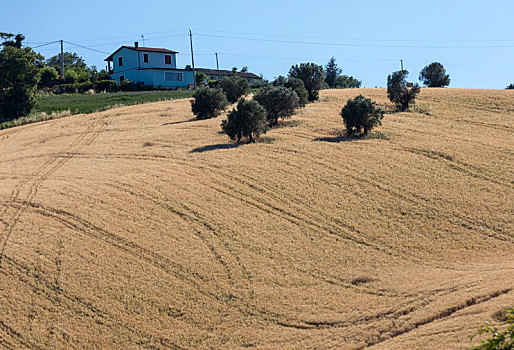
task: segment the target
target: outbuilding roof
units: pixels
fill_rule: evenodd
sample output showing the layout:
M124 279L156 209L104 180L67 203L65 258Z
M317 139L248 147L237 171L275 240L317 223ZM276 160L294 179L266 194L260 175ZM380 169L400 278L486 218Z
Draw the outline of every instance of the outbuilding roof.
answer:
M234 75L233 71L229 70L220 70L204 68L195 68L196 72L202 72L207 75L216 75L225 76L230 76ZM261 77L253 73L247 72L237 72L237 76L249 79L262 79Z
M122 46L114 52L103 61L112 61L113 56L122 49L124 48L137 51L155 52L168 53L172 54L179 53L175 51L162 48L157 48L129 46Z

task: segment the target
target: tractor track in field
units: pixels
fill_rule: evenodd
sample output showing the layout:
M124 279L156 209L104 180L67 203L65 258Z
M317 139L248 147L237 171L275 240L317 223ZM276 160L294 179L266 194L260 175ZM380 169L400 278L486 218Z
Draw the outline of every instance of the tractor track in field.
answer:
M20 191L26 188L27 193L22 202L29 204L36 196L40 185L52 174L65 164L69 160L73 157L68 151L63 150L47 160L32 174L32 177L23 181L14 188L11 193L10 199L11 203L21 197ZM99 118L92 123L88 125L87 129L66 148L68 149L72 148L76 150L88 146L106 129L108 124L103 120ZM20 207L7 219L3 218L6 213L8 205L4 207L0 215L4 222L9 222L6 226L0 239L0 264L5 253L5 249L8 241L16 225L19 221L27 206Z
M5 263L9 269L4 269L0 270L0 274L10 275L31 288L34 292L43 297L56 307L64 307L80 318L85 318L99 325L107 327L118 328L118 327L138 336L141 339L153 338L139 329L122 321L117 317L104 310L97 307L85 299L64 289L62 289L52 281L46 278L32 267L22 262L6 256ZM6 333L10 335L14 334L22 343L33 344L25 340L22 334L13 330ZM180 349L181 347L175 345L167 348ZM169 340L163 339L162 343L168 343L173 345ZM27 346L31 349L41 349L43 348ZM0 330L2 323L8 327L1 319L0 322ZM147 348L154 348L152 345Z

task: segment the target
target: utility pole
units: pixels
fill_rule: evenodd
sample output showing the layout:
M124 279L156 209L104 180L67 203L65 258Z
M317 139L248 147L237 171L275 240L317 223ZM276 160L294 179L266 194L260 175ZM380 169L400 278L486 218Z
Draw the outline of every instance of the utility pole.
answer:
M402 72L404 69L403 64L403 60L401 60L401 68Z
M218 57L218 53L215 53L216 58L217 70L218 84L220 80L219 68Z
M64 63L63 46L63 40L60 40L61 52L61 77L64 78Z
M193 49L192 32L190 27L189 32L190 39L191 51L192 66L193 72L193 85L195 90L196 88L196 80L195 73L194 56Z
M143 44L142 46L145 47L145 40L144 42L145 38L144 40L144 34L141 35L141 36Z

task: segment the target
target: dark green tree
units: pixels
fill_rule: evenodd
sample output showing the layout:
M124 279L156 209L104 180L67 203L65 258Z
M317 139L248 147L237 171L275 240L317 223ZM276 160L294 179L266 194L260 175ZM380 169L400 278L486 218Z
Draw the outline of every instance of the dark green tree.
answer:
M302 63L299 65L292 66L289 72L289 77L298 78L302 80L308 92L308 100L312 102L319 98L319 91L323 85L324 81L324 71L322 65L317 65L313 63Z
M508 85L506 89L514 89L514 83L510 84L509 87Z
M280 86L270 86L262 89L254 96L254 100L256 101L265 108L267 115L267 119L270 126L274 126L278 124L278 118L287 118L293 115L295 110L299 107L299 99L297 94L292 89Z
M23 40L23 36L17 35L13 46L10 41L5 41L1 44L2 48L0 51L0 122L14 119L29 114L36 103L36 95L37 87L40 77L40 72L43 66L43 57L35 53L30 47L21 48L21 40ZM2 33L2 38L10 39L13 35ZM19 46L17 42L19 38Z
M238 101L239 98L247 94L250 89L250 85L246 79L237 76L233 76L223 79L219 84L225 93L227 98L230 103L234 103Z
M63 54L64 60L64 64L65 68L71 68L78 71L86 71L87 66L83 58L76 53L64 52ZM53 66L59 73L61 68L61 54L53 56L46 60L46 66Z
M344 89L349 88L360 88L361 86L361 81L360 81L355 78L351 76L343 75L336 77L335 86L336 88L340 88Z
M424 67L420 73L419 79L425 86L432 87L444 87L450 85L450 78L442 64L438 62L434 62Z
M341 115L345 124L347 130L347 134L350 135L363 131L363 135L365 135L377 125L382 125L381 120L383 119L384 111L377 107L375 103L370 99L368 99L361 95L360 95L353 99L349 99L341 111Z
M88 69L89 78L91 82L96 82L104 80L109 80L111 79L106 69L104 69L98 70L96 66L95 67L94 65L89 68Z
M387 93L388 97L396 106L400 111L405 111L408 109L409 105L414 103L416 95L420 92L420 88L418 84L414 84L411 88L408 88L406 78L408 74L408 70L393 72L393 75L388 75L387 84Z
M287 78L281 75L279 75L272 83L273 86L285 86L288 80Z
M328 62L326 66L325 67L325 81L330 88L332 88L336 87L336 80L341 73L342 73L342 69L338 68L338 67L335 61L336 61L334 57L332 57Z
M51 81L56 80L59 78L59 74L58 73L55 69L54 67L50 67L46 66L48 67L44 67L41 72L40 80L42 84L45 84Z
M258 102L251 100L240 99L237 105L237 109L234 109L228 114L228 118L222 122L221 126L223 131L233 140L240 142L242 138L248 138L248 142L253 142L262 133L266 131L267 120L266 111Z
M19 34L15 35L10 33L4 33L0 32L0 38L5 41L3 41L0 45L1 46L7 47L8 46L18 48L22 48L22 41L26 38L21 34ZM14 40L11 39L15 38L14 39Z
M197 116L197 119L208 119L213 118L217 116L228 106L228 102L224 93L221 89L217 88L202 87L196 91L191 102L193 114Z

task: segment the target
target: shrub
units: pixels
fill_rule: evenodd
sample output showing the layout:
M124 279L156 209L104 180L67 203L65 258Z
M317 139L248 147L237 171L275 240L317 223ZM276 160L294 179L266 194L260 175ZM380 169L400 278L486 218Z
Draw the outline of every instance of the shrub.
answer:
M251 81L250 86L252 89L256 89L265 87L269 85L270 85L269 81L268 81L264 79L256 79Z
M504 331L500 331L489 322L486 322L484 326L473 336L472 335L471 339L478 335L487 334L491 337L486 340L481 340L479 345L473 348L473 350L493 350L500 349L505 350L514 349L514 308L510 307L505 310L505 317L504 321L508 327Z
M403 70L401 71L393 72L393 75L388 75L387 84L387 95L389 99L393 102L400 111L406 111L411 103L413 105L416 95L420 92L420 88L418 84L414 84L412 88L408 88L407 85L406 78L408 74L408 70Z
M3 47L0 51L0 122L7 121L29 114L32 109L36 104L36 95L37 85L42 64L42 57L34 52L29 48L23 48L17 47L17 42L20 47L23 36L16 36L16 41L13 46L3 43Z
M233 109L228 115L228 118L222 122L221 126L223 131L233 140L240 142L242 138L248 137L249 141L247 142L254 142L254 139L259 137L261 133L265 132L267 123L266 110L257 102L253 100L248 100L240 99L237 105L237 109Z
M227 99L230 103L234 103L238 101L239 98L247 94L250 89L250 85L246 79L235 76L221 80L220 85L226 95Z
M342 89L351 88L360 88L362 82L351 76L343 75L342 76L338 76L335 81L335 87L338 88L344 88Z
M62 85L58 85L53 88L53 92L56 94L64 94L77 93L75 84L60 84Z
M193 115L196 115L198 120L212 118L217 116L228 106L228 102L223 90L216 88L203 87L196 91L191 102Z
M265 108L267 115L267 119L270 126L278 125L278 119L290 117L299 106L299 99L296 93L289 88L278 86L270 86L262 89L254 96L254 100L256 101Z
M317 65L313 63L302 63L299 65L292 66L289 72L289 77L298 78L302 80L308 93L308 100L312 102L319 98L319 91L322 87L324 82L324 71L322 65Z
M41 75L40 79L42 84L45 84L51 81L56 80L59 78L59 75L56 69L55 68L50 66L51 67L44 67L42 71L41 70Z
M197 72L195 75L195 82L197 87L201 87L205 85L207 80L207 76L205 73L201 72Z
M118 85L118 91L128 92L133 91L144 91L146 88L141 84L137 84L132 81L128 80L123 80L125 81L121 81Z
M437 62L434 62L424 67L420 73L419 80L423 82L423 84L429 87L444 87L450 85L450 80L449 76L446 72L442 64Z
M74 84L78 93L84 93L94 88L94 84L93 83L88 81L89 82L86 82Z
M106 91L107 92L114 92L118 90L118 84L116 81L112 80L98 80L96 84L95 91L98 92Z
M379 108L375 104L371 99L364 98L364 96L360 95L353 99L349 99L341 111L341 115L345 124L348 134L351 135L355 132L360 132L362 129L364 136L377 125L382 125L381 121L383 118L384 112Z
M508 85L506 89L514 89L514 83L510 84L509 87Z

